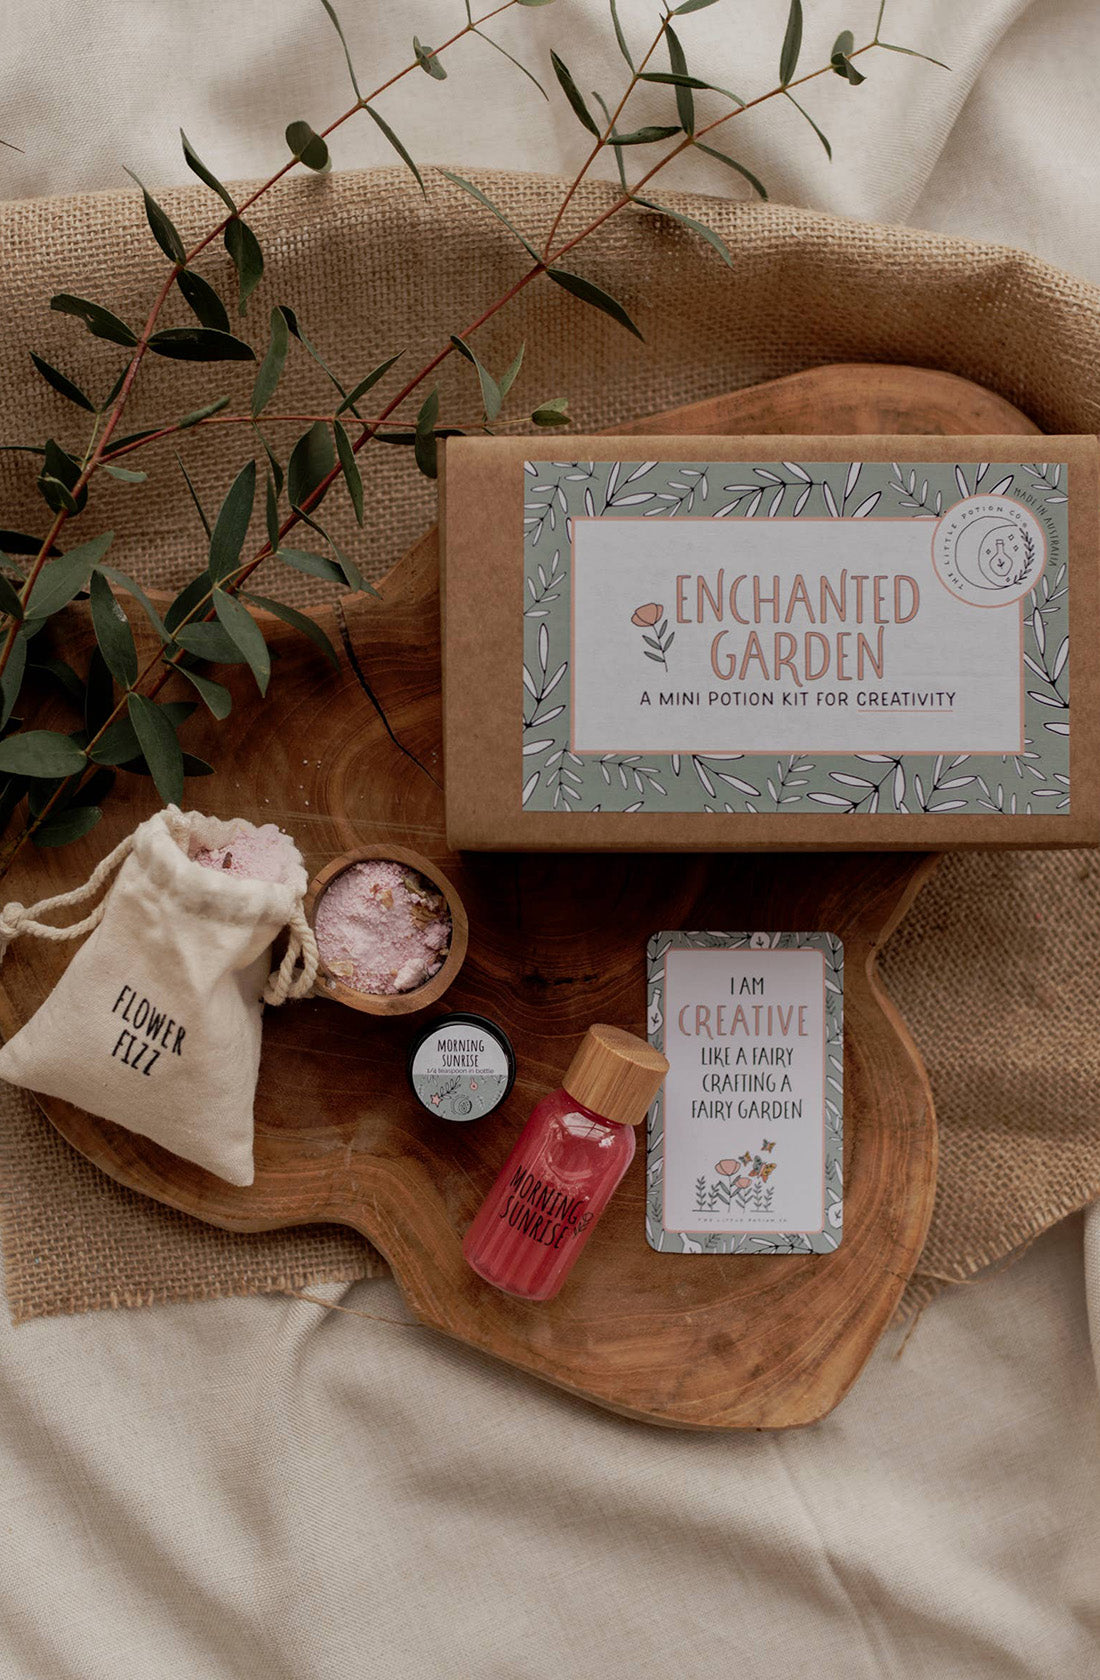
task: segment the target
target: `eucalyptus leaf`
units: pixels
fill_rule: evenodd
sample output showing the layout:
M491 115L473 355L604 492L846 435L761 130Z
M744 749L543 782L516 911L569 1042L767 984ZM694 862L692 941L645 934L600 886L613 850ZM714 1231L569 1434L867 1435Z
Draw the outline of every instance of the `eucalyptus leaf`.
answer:
M404 354L404 350L382 362L354 387L337 408L336 413L339 414L350 408L385 375Z
M245 662L244 656L220 623L211 621L187 623L175 632L175 640L188 652L210 663L235 665Z
M209 549L209 573L217 581L223 580L238 567L240 555L247 533L255 499L256 466L254 460L249 460L237 475L221 506L212 531Z
M571 272L556 268L548 268L546 272L549 278L579 300L600 310L641 340L643 335L622 306L604 290L590 281Z
M233 596L218 587L213 596L215 610L220 624L245 658L254 676L261 695L266 693L270 675L270 654L261 630L244 606Z
M184 793L184 774L183 757L176 731L164 708L143 695L131 692L127 698L128 713L143 756L164 804L181 805Z
M37 825L31 837L33 843L36 847L49 848L64 846L81 838L92 830L102 818L102 810L96 805L80 804L60 812L52 812Z
M26 635L20 630L14 635L7 663L0 679L0 730L7 727L20 692L27 663L28 650Z
M614 30L620 51L629 68L634 71L635 67L622 27L618 13L617 0L610 0L610 7Z
M6 576L0 573L0 610L7 614L17 623L21 623L24 615L23 607L19 594Z
M168 633L161 615L143 588L138 583L125 573L112 566L101 563L97 568L110 582L132 596L138 603L146 615L154 631L162 642L168 640Z
M175 456L186 485L190 498L197 512L208 540L212 533L212 527L182 457L175 451Z
M448 180L473 197L493 214L523 246L535 262L541 261L537 251L499 208L486 196L482 190L466 179L443 168L438 171Z
M205 327L166 328L153 334L147 344L152 353L171 359L193 362L238 361L255 361L255 355L251 347L242 340L227 332Z
M537 89L544 99L549 100L549 96L543 85L525 65L498 42L479 28L474 28L473 33L505 58L527 78Z
M447 78L447 73L436 56L434 49L424 47L418 38L413 36L413 49L417 62L426 73L434 79L442 81Z
M320 0L336 31L344 51L348 71L357 100L361 101L362 97L359 85L345 36L338 17L329 0Z
M107 580L101 572L95 571L90 580L91 614L97 642L112 675L122 688L131 689L138 675L138 659L133 635L126 613L113 593Z
M581 124L595 137L600 138L600 129L589 111L572 75L567 67L555 51L551 51L551 60L557 79L570 105Z
M860 86L866 79L865 75L858 71L848 57L835 51L830 60L834 73L845 79L853 86Z
M0 555L5 554L38 555L42 546L41 540L36 536L3 527L0 531ZM51 556L60 552L54 545L49 551Z
M228 333L230 329L229 316L217 292L204 278L192 270L184 268L176 275L176 283L185 300L203 326Z
M248 299L262 278L264 267L264 261L261 248L255 234L236 214L227 222L223 236L225 247L237 271L239 294L239 311L242 316L246 315Z
M362 576L355 564L314 516L299 509L299 516L305 523L320 534L329 545L347 585L352 590L365 591L374 595L379 593Z
M785 34L780 59L779 79L782 86L786 87L795 75L801 50L803 29L803 18L801 0L791 0Z
M331 381L339 393L343 402L353 404L356 399L348 394L343 384L317 348L306 335L299 322L295 311L287 304L277 306L290 333L301 343L308 353Z
M295 158L314 171L321 172L330 167L330 154L325 140L305 121L297 120L288 124L285 133L287 143Z
M131 469L112 464L107 461L100 461L100 468L118 482L134 485L146 482L149 474L139 470Z
M784 95L800 113L811 127L821 143L830 161L833 156L831 144L827 137L807 111L787 90Z
M96 413L95 405L75 383L44 359L40 357L34 352L30 352L32 362L41 376L57 393L87 412Z
M363 104L362 108L373 120L413 174L426 198L426 188L420 170L403 144L392 128L370 104Z
M638 129L624 133L617 130L611 138L611 143L618 146L652 144L671 137L682 131L677 125L646 125Z
M684 0L681 4L673 8L673 15L685 15L703 9L717 3L717 0Z
M141 750L132 724L128 718L119 718L104 727L97 740L88 746L88 755L95 764L106 766L119 766L139 756Z
M242 592L244 598L298 631L312 641L335 668L339 669L339 660L331 640L316 621L281 602L263 596Z
M137 336L128 326L109 310L88 300L66 293L53 295L50 305L51 310L72 316L83 321L88 331L95 336L126 347L134 347L137 343Z
M258 424L254 422L253 428L267 458L277 498L282 493L285 477L282 467Z
M418 411L414 442L414 454L417 466L424 475L432 479L438 477L438 451L434 428L439 416L439 389L434 387Z
M265 488L265 521L269 546L273 554L277 551L279 544L280 521L278 505L278 489L270 473L267 474Z
M179 130L185 160L188 166L197 177L220 197L232 214L236 212L236 205L227 189L201 160L195 152L182 129Z
M10 735L0 742L0 771L37 779L63 779L81 772L88 762L85 753L67 734L49 730L29 730Z
M639 198L634 201L676 221L701 237L718 253L730 268L735 267L727 245L715 231L696 219L682 212L676 211L647 199Z
M499 384L502 394L506 396L511 389L521 369L525 354L525 343L521 343L520 349L509 367L501 377Z
M892 52L917 58L949 71L951 66L933 57L910 48L890 43L880 40L876 40L875 45Z
M335 562L326 557L307 551L291 548L279 547L275 556L293 569L336 585L343 586L345 580L342 572Z
M186 585L169 605L164 614L164 623L169 633L174 633L185 618L198 607L208 595L213 586L213 581L208 572L203 571Z
M732 157L697 139L693 143L701 151L721 162L747 180L761 198L767 201L768 193L763 184L752 171Z
M44 566L32 590L25 609L28 628L33 622L38 625L66 605L87 587L93 571L107 551L113 538L113 532L107 532L71 550Z
M50 678L66 698L83 713L83 705L85 697L85 683L77 672L68 662L53 655L41 655L36 652L34 659L30 659L28 647L27 671Z
M80 463L52 439L47 439L43 454L43 469L38 481L38 486L49 504L57 512L61 506L70 514L82 512L87 500L87 485L78 488L82 472Z
M276 308L271 311L269 344L256 378L251 401L251 411L253 418L258 417L275 392L285 364L289 342L289 333L286 319L282 311Z
M179 430L191 428L221 411L228 406L230 399L227 395L218 398L198 409L190 412L180 419L176 424Z
M65 484L54 475L44 472L37 479L37 486L48 506L52 512L76 515L80 511L77 501Z
M298 508L317 490L333 468L335 461L332 438L325 423L317 421L296 443L290 457L287 478L289 499L293 507Z
M362 527L364 515L364 496L362 479L358 464L348 434L339 419L334 419L333 428L339 461L358 524Z
M220 721L229 715L232 707L232 697L229 690L219 683L190 669L185 665L177 664L176 669L197 691L214 717Z
M571 419L567 412L568 398L549 399L532 412L531 419L537 425L543 427L555 427L571 424Z
M843 30L838 34L832 49L832 57L841 56L848 56L853 51L855 43L853 31L849 30Z
M675 94L678 117L684 132L690 135L694 132L695 122L694 100L692 90L684 80L676 84ZM689 73L686 58L681 44L672 26L669 22L665 29L669 57L670 71L679 78L687 78Z
M148 191L135 173L127 168L126 172L137 185L142 193L147 220L157 244L170 261L182 267L186 262L186 253L181 236L168 215Z
M473 365L477 373L481 390L486 421L491 422L497 418L503 405L504 393L501 386L468 345L458 335L451 335L451 342L461 355Z

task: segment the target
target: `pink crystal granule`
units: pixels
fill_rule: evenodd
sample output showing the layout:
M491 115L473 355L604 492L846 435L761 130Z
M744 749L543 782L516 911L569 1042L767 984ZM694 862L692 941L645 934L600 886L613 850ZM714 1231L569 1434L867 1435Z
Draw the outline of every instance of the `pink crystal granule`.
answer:
M386 860L364 860L350 866L335 878L322 895L316 911L315 928L320 954L329 971L356 991L374 995L391 995L416 989L440 969L449 949L453 924L445 900L435 886L405 864Z
M257 828L251 825L242 828L221 846L202 846L192 854L192 861L212 870L221 870L240 876L262 881L283 884L299 863L292 841L275 824L267 824Z

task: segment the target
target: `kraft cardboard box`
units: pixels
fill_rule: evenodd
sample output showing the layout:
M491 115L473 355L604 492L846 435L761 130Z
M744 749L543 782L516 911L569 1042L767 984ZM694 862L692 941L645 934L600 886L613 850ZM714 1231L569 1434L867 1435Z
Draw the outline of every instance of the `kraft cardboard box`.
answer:
M448 839L454 848L547 850L894 849L1086 845L1100 842L1100 580L1098 576L1098 446L1095 437L575 437L448 440L442 478L445 771Z

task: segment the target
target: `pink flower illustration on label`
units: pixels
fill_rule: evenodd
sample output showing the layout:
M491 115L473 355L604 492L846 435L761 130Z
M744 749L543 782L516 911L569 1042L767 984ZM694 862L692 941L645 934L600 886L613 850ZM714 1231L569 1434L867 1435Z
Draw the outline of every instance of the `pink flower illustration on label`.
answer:
M643 631L644 652L646 657L668 669L667 655L675 638L675 631L670 631L663 603L649 602L638 606L631 615L631 623Z

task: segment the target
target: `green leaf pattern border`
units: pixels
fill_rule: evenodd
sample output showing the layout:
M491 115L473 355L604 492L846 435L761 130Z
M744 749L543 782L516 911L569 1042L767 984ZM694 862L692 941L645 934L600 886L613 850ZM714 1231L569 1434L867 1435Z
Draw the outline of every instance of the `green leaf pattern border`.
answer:
M1064 463L696 462L622 461L526 461L524 467L524 616L522 806L541 811L750 813L1046 814L1069 811L1069 653L1067 468ZM613 753L581 756L570 751L570 525L573 517L899 518L936 521L959 500L978 493L1016 496L1032 509L1047 529L1052 556L1024 605L1025 723L1023 751L1015 754L881 753L779 755L772 765L759 754Z
M826 966L825 1220L821 1233L690 1233L666 1230L663 1224L664 1119L664 1087L658 1094L647 1117L646 1237L650 1247L660 1252L740 1254L799 1254L832 1252L840 1246L843 1224L843 942L829 932L699 932L678 930L655 933L648 942L647 1023L648 1042L663 1052L665 1048L665 958L669 949L815 949L823 952Z

